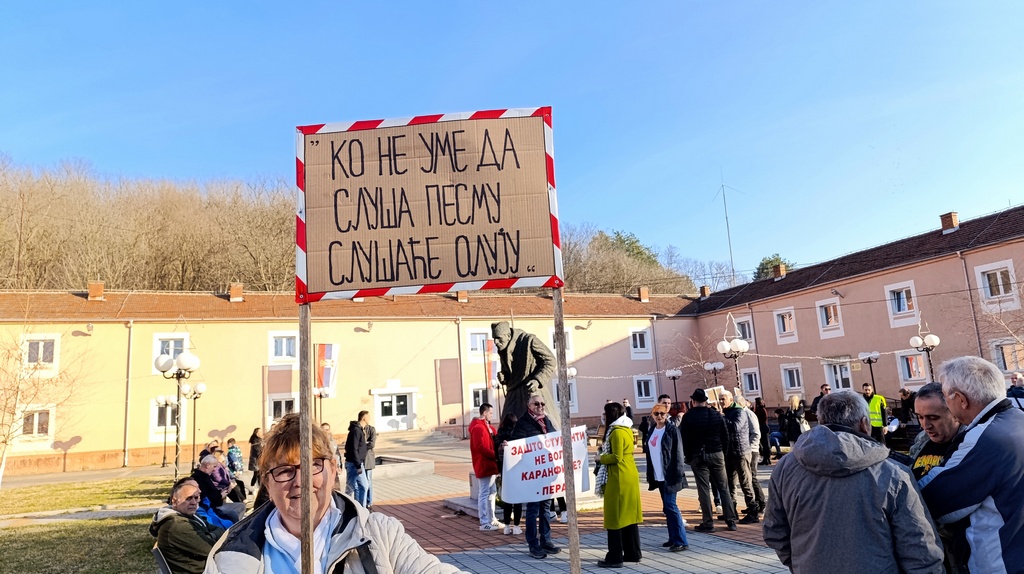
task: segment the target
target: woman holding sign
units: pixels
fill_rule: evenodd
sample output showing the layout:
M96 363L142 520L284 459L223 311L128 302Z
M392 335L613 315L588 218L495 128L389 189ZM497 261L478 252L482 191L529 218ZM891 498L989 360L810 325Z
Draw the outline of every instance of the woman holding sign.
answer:
M638 524L642 522L639 475L633 455L634 445L631 420L625 415L623 406L619 403L606 403L603 409L610 429L598 461L602 466L597 480L598 492L604 496L604 526L608 533L608 551L605 559L598 561L598 567L621 568L624 561L640 562L642 556L641 551Z

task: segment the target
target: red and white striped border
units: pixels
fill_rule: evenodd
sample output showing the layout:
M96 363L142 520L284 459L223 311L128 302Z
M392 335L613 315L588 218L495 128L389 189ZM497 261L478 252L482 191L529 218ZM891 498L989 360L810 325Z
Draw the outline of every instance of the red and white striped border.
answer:
M305 304L322 300L409 294L534 287L558 288L564 285L554 171L551 106L532 108L517 108L419 116L408 118L347 122L298 126L296 133L296 179L297 195L296 230L296 303ZM542 117L544 122L544 132L551 232L555 262L555 275L548 277L509 278L483 281L448 283L413 286L310 293L307 289L305 190L304 157L304 136L319 133L330 133L415 125L461 120L516 118L518 117Z

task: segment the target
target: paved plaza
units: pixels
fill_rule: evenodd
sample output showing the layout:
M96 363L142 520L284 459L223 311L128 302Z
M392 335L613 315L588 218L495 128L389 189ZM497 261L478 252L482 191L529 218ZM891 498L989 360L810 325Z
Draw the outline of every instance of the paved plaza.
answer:
M433 460L435 468L434 474L374 479L374 510L398 517L409 533L428 551L468 572L520 573L537 572L569 572L569 549L541 560L529 557L523 536L507 536L498 531L480 532L476 518L444 507L444 499L468 495L471 464L468 443L436 433L405 433L392 437L383 436L377 447L377 454ZM774 552L763 545L760 525L739 525L737 532L728 532L722 522L720 530L710 534L697 533L687 528L689 551L669 553L660 545L668 538L658 494L641 483L644 522L640 530L644 557L640 564L627 564L621 571L635 572L770 573L789 571L779 563ZM135 476L167 476L170 483L172 470L153 466L137 468L5 478L5 488L44 483L97 481ZM52 512L0 517L0 528L40 524L61 520L85 520L116 515L151 514L161 503L154 501L148 504L108 509L88 509L82 512ZM582 567L585 572L604 571L596 565L606 551L606 534L602 527L602 514L600 510L579 513L578 518ZM680 493L679 506L690 526L699 523L701 518L690 474L691 487ZM557 545L566 546L567 524L552 524L552 535ZM765 486L771 468L761 467L759 478ZM637 460L643 477L643 456L638 453Z

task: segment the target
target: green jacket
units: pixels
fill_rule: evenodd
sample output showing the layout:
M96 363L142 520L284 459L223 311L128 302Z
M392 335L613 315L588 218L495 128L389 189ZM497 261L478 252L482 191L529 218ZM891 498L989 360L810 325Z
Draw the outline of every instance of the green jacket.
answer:
M608 530L617 530L635 524L643 523L639 475L634 458L634 445L631 420L623 416L612 423L608 438L611 452L600 455L600 463L607 466L608 477L604 495L604 527Z
M224 532L222 529L210 526L196 516L186 516L167 506L157 510L150 528L150 533L157 538L157 544L172 570L177 573L187 573L202 574L206 565L206 559L213 546Z

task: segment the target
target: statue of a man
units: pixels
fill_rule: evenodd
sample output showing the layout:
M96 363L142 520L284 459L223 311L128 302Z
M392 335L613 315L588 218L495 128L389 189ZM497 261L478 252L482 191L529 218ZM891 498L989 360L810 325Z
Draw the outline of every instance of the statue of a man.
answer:
M492 334L499 357L501 368L497 379L505 387L506 401L502 412L511 412L522 418L527 411L530 394L539 394L545 398L547 415L556 426L560 429L559 409L555 407L554 392L550 382L556 370L556 360L550 349L536 336L519 329L513 329L508 322L503 321L491 324Z

